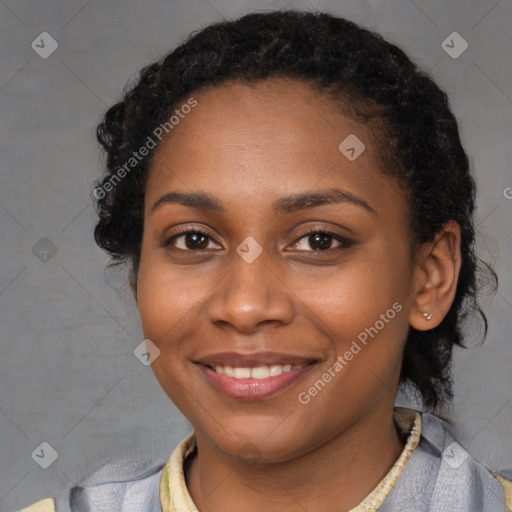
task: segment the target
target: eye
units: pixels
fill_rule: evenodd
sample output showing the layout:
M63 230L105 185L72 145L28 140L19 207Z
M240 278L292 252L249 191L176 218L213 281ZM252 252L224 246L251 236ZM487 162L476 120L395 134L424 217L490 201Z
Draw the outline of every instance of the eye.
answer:
M188 251L200 251L208 249L209 242L213 240L207 233L197 230L187 230L172 236L164 242L164 247L171 246L179 250Z
M292 246L293 250L297 250L305 252L327 252L339 250L353 246L354 242L338 234L324 230L319 229L315 229L302 234ZM212 248L209 243L214 243L212 238L206 233L202 231L189 229L173 235L164 242L163 247L173 246L172 248L183 251L204 251ZM333 242L337 242L337 246L332 247ZM214 244L215 248L219 248L218 244Z
M347 248L355 243L338 234L323 230L318 229L314 229L302 235L294 244L294 248L300 251L313 252L325 252ZM332 247L333 242L337 242L338 246ZM307 249L308 245L313 250L311 251Z

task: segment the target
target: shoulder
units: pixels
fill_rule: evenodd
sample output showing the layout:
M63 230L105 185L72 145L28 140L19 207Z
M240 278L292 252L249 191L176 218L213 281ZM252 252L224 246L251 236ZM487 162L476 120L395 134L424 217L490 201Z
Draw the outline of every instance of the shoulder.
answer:
M512 483L509 479L495 473L482 463L472 457L461 444L456 441L455 429L448 421L429 413L421 413L421 427L421 450L438 460L436 482L432 498L434 502L439 501L440 504L454 499L464 501L481 511L494 510L512 511ZM501 508L493 508L497 506Z
M40 501L18 512L59 512L90 511L90 503L101 503L102 510L120 510L122 506L132 511L149 512L160 511L160 481L165 461L149 461L142 456L135 457L121 457L104 464L92 471L75 485L60 495Z

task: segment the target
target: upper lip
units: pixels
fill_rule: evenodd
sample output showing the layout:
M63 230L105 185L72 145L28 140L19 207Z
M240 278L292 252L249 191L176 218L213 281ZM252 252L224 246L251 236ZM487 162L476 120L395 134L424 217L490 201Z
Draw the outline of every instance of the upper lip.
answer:
M283 365L305 365L317 361L313 358L295 355L272 352L242 353L226 352L213 354L196 359L195 362L201 364L212 367L217 366L227 366L243 368L252 368L260 366Z

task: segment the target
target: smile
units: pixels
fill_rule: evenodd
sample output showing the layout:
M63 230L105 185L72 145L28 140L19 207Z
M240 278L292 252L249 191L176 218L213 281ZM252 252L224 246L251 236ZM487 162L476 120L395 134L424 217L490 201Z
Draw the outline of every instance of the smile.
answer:
M196 362L207 383L216 390L233 398L248 400L256 400L269 397L289 387L299 380L302 376L313 368L318 361L303 357L268 352L252 354L224 353L205 357Z

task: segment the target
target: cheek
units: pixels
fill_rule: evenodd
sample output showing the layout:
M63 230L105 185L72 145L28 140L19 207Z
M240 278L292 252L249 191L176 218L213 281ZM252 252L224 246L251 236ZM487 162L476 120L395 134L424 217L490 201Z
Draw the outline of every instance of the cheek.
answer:
M407 289L408 267L407 257L382 257L389 250L382 245L367 249L362 258L354 258L327 276L309 278L302 276L295 285L294 290L307 306L312 321L317 329L323 331L331 342L332 350L328 365L336 376L332 381L331 392L336 401L342 398L347 405L352 402L355 407L359 401L368 402L375 400L387 389L392 390L401 360L401 354L408 330L408 323L404 301ZM318 403L319 407L330 405L327 392ZM337 360L341 366L333 367Z
M187 368L183 367L181 355L183 343L187 342L187 337L194 332L198 324L198 312L197 307L205 290L204 286L191 285L184 279L180 269L173 269L153 256L145 258L142 255L138 278L137 306L139 311L144 338L150 339L160 350L160 355L153 362L151 366L154 374L164 391L180 410L189 412L190 406L187 401L187 393L183 391L188 388L188 379Z
M195 310L200 303L206 289L204 285L200 285L198 280L190 282L180 275L179 270L170 271L157 265L153 265L150 269L142 272L139 276L138 307L144 334L158 345L171 336L173 329L178 328L180 323L187 322L190 316L196 314Z
M178 322L183 319L196 301L191 286L185 286L183 276L178 267L173 269L164 260L159 250L150 247L143 243L137 282L137 305L145 338L151 339L158 346Z
M356 257L331 270L313 274L303 273L289 285L297 298L306 305L313 318L323 322L325 329L329 329L330 337L345 339L356 335L366 327L374 324L396 301L401 302L407 287L406 280L407 276L401 262L397 260L385 261L382 257L366 252L364 257Z

